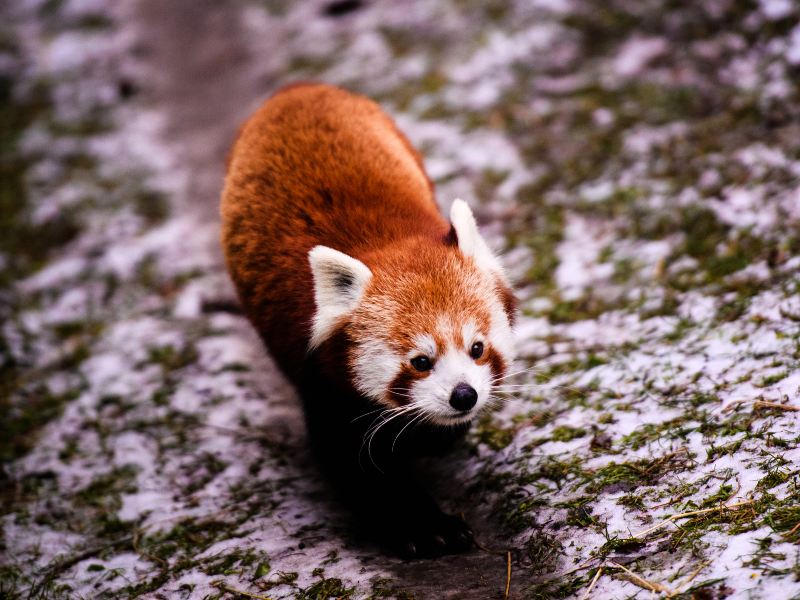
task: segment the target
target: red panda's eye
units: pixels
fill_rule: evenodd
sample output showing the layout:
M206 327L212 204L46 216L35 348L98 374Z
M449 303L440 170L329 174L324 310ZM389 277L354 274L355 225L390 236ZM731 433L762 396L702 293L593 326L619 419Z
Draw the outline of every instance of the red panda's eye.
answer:
M410 361L413 367L418 371L424 372L430 370L432 367L432 362L427 356L421 355L414 358Z
M475 342L472 346L470 352L470 356L474 359L479 359L482 355L484 351L484 346L482 342Z

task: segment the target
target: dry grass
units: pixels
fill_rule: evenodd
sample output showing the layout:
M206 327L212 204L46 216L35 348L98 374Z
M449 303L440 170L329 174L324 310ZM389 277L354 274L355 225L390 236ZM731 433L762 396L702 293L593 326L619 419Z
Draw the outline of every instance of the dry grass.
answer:
M602 574L603 570L603 567L599 567L592 580L591 581L589 586L583 596L581 600L587 600L589 597L593 588Z
M622 565L614 562L609 562L608 565L615 568L621 569L632 583L637 586L652 592L663 593L668 597L676 595L676 592L665 586L656 582L652 582L638 575Z
M781 410L786 411L793 411L795 412L800 411L800 406L793 405L770 401L761 400L757 400L753 402L753 408L756 409L765 408L769 408Z
M272 598L237 589L231 587L227 585L223 582L219 581L220 582L211 582L213 586L219 589L229 593L238 595L259 600L273 600Z
M700 515L728 510L735 510L744 506L752 505L755 500L747 500L732 504L722 505L715 507L685 512L673 515L654 525L632 536L632 539L640 539L680 519L685 518L692 517Z
M504 596L504 600L508 600L510 590L511 574L511 553L509 550L507 553L507 571L505 591Z

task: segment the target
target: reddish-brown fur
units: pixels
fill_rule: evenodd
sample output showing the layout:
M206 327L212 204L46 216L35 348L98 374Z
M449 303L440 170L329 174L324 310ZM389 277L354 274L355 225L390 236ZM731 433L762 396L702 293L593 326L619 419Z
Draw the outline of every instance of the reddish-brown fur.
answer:
M494 377L505 372L505 360L491 345L490 331L503 311L511 318L515 299L498 272L479 268L475 259L459 248L457 231L439 214L421 158L387 115L372 101L329 86L304 84L287 87L265 103L243 126L228 160L228 172L222 198L223 243L227 264L245 311L278 363L302 393L311 445L321 467L342 495L378 535L407 556L431 556L468 549L473 536L462 519L444 514L415 481L405 462L422 453L441 451L466 431L467 424L443 428L387 419L376 440L374 400L356 390L356 348L375 340L389 347L388 354L399 357L396 374L381 397L393 405L407 404L412 383L431 374L413 369L408 360L418 335L431 336L440 353L447 345L469 352L462 333L464 327L485 339L486 351L476 362L490 365ZM320 244L362 261L372 273L356 306L312 353L309 348L316 305L308 251Z
M227 263L246 312L287 374L297 378L306 352L314 306L312 278L308 261L308 250L321 243L362 260L373 272L376 289L395 286L398 271L410 264L423 272L440 271L445 278L435 286L431 279L409 288L410 294L400 301L407 307L419 307L431 299L442 300L441 289L453 285L464 288L464 294L457 294L459 311L475 315L485 313L484 300L458 282L458 267L467 261L453 244L449 223L440 215L433 197L433 187L423 169L421 157L378 105L367 99L330 86L306 84L288 87L267 101L243 126L232 152L222 200L223 242ZM402 315L418 319L424 310L399 311L391 322L392 334L399 341L424 328L427 323L403 321ZM443 269L444 263L453 263L453 269Z

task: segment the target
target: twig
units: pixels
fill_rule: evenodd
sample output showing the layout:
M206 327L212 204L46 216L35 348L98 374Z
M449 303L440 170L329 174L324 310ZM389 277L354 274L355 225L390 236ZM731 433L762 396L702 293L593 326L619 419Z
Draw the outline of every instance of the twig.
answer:
M511 578L511 553L509 550L507 553L507 575L505 591L504 596L504 600L508 600L510 588Z
M800 522L798 522L791 530L783 534L783 536L788 538L798 531L799 528L800 530Z
M614 562L609 562L608 564L613 567L621 569L625 572L634 584L644 589L654 592L664 593L668 596L676 595L674 591L661 584L649 581L634 573L622 565Z
M753 402L753 409L764 408L772 408L781 410L786 411L800 411L800 406L779 403L777 402L761 400L757 400Z
M669 524L674 522L678 519L725 510L732 510L743 506L752 504L754 500L747 500L738 503L727 505L722 505L715 507L686 512L673 515L654 525L632 536L632 539L640 538L660 529Z
M222 581L218 581L216 582L212 582L211 585L225 591L230 593L237 594L250 598L261 600L272 600L270 597L259 595L249 592L233 588L228 586Z
M490 554L505 555L507 560L507 573L504 600L507 600L509 596L511 577L511 552L506 550L495 550L487 547L476 539L472 541L479 549Z
M687 535L687 530L683 528L676 524L680 532L676 537L672 539L669 545L669 551L672 552L676 549Z
M589 597L591 592L603 571L603 567L601 565L598 569L589 586L583 596L581 600L587 600Z
M591 557L585 561L580 565L570 570L560 574L558 577L562 578L587 568L591 568L593 567L589 564L599 559L595 557Z
M785 411L800 411L800 406L782 403L774 401L761 399L752 400L748 399L740 399L729 402L721 411L726 413L746 404L752 404L753 409L766 408L772 408ZM788 400L788 398L784 395L784 399Z
M677 496L659 504L651 506L648 510L652 510L665 507L673 504L681 500L684 497Z
M690 583L707 567L711 564L711 561L704 561L692 574L678 586L678 593Z
M146 552L139 547L139 538L140 534L144 532L145 528L140 529L135 529L132 539L132 546L135 552L140 555L152 560L153 562L157 562L161 564L162 568L168 568L169 565L167 561L157 556Z
M747 403L751 400L747 399L739 399L729 402L728 404L721 408L721 412L726 413L730 412L742 405Z

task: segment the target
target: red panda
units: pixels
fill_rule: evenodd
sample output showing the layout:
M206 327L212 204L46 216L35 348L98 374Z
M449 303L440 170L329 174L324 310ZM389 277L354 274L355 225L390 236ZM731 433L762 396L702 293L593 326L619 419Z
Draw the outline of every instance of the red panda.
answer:
M231 151L221 203L222 243L228 268L244 310L278 365L295 385L303 401L311 446L324 472L355 511L381 539L407 556L432 556L467 550L473 543L471 531L460 518L444 514L413 478L410 467L417 455L446 449L490 401L493 383L503 377L513 356L512 325L515 300L501 266L479 233L469 206L459 199L452 203L449 223L440 214L420 155L376 102L322 83L287 86L269 99L243 125Z

